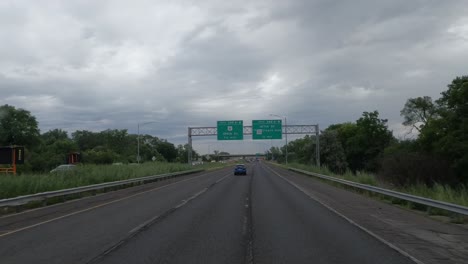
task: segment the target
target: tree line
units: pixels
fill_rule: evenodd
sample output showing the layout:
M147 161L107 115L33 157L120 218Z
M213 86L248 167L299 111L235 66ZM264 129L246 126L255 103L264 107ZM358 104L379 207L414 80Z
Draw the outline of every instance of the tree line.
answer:
M413 139L396 139L388 128L387 120L380 118L378 111L364 112L360 118L354 122L335 124L320 132L320 159L323 165L336 173L343 173L349 170L355 173L362 171L372 172L385 181L395 185L402 186L420 183L430 186L436 183L447 184L455 186L461 183L468 184L468 76L462 76L454 79L441 94L440 98L434 101L428 96L407 99L400 113L404 120L402 124L417 133L417 137ZM306 137L289 142L287 148L289 161L309 164L316 162L315 145L315 137L311 136ZM271 148L267 153L267 158L283 162L285 156L286 146Z
M68 154L74 152L80 152L83 163L101 164L124 163L137 163L137 141L138 135L128 133L127 129L109 129L98 132L94 132L86 130L78 130L69 135L67 131L60 129L54 129L40 134L37 120L29 111L9 105L2 105L0 109L0 146L22 145L26 148L25 164L19 166L19 172L46 172L58 165L67 163ZM184 163L188 162L188 145L182 145L176 146L164 139L145 134L140 136L140 156L142 162L153 160L167 162L179 162ZM193 151L192 157L198 159L199 154Z

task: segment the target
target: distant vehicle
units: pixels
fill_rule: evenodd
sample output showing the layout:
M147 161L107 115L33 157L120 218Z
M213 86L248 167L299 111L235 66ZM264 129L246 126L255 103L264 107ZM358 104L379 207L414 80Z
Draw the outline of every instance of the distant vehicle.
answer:
M60 165L54 169L50 171L50 173L63 172L70 171L74 169L75 169L76 165L68 164L63 164L65 165Z
M234 169L234 175L247 175L247 170L244 164L237 164Z

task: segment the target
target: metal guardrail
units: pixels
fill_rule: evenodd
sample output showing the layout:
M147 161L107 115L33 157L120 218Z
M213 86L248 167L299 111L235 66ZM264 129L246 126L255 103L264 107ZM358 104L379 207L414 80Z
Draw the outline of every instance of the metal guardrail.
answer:
M157 175L143 177L119 181L110 182L90 185L67 189L46 192L22 196L11 198L4 199L0 200L0 207L10 207L23 205L35 201L40 201L45 200L50 198L63 196L91 191L95 191L100 190L107 188L126 185L129 184L140 183L140 184L151 181L159 180L163 180L174 177L195 173L205 171L202 169L196 169L194 170L184 171L180 172Z
M364 184L358 183L329 176L297 169L293 168L288 168L289 170L316 177L331 181L340 183L349 186L368 191L381 194L392 197L432 207L441 209L455 213L466 215L468 215L468 207L463 206L446 202L440 201L418 196L408 194L390 190L382 188Z

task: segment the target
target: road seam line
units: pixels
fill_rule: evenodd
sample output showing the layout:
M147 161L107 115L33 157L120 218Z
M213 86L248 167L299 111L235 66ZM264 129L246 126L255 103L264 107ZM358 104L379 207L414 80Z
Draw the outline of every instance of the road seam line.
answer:
M425 263L419 260L400 248L388 241L366 228L360 225L351 219L334 209L330 206L323 202L315 196L309 193L297 184L282 176L278 173L272 169L270 167L266 166L268 169L281 178L313 200L317 202L323 206L337 215L344 219L351 224L357 227L366 233L373 237L387 246L398 252L402 255L408 258L414 262L418 264L423 264Z
M245 209L243 233L244 238L246 243L245 248L244 264L255 264L254 257L254 239L253 230L252 197L252 192L253 178L255 174L253 169L249 181L249 187L247 195L245 201Z
M161 214L154 217L146 221L142 224L132 229L125 238L122 239L118 242L87 262L87 264L94 263L100 259L101 259L110 253L114 251L124 244L129 240L137 235L158 221L168 216L172 213L178 209L182 207L192 200L198 197L214 186L218 183L230 176L230 173L221 178L221 179L212 184L193 195L186 199L180 204L176 206L169 209Z
M42 225L62 219L78 214L109 205L115 203L132 198L138 196L154 191L168 187L176 184L195 179L202 177L209 176L207 175L201 175L196 177L195 177L168 184L168 185L161 186L142 192L134 194L133 195L124 197L91 207L64 215L51 219L31 225L17 229L14 230L3 234L0 234L0 238L3 237L22 231L36 227Z
M69 204L85 200L86 199L91 199L95 197L98 197L112 193L110 192L102 192L104 193L99 193L95 195L87 196L81 198L69 200L63 202L31 209L30 209L16 213L9 214L0 216L0 220L12 217L37 211L55 207L67 204ZM213 175L211 174L218 172L216 171L207 171L205 174L194 177L195 178L199 177ZM125 188L117 190L118 191L119 191L127 190L133 187L129 188ZM135 187L143 186L146 184L140 184L142 185L134 186ZM159 180L154 182L148 183L149 184L159 182ZM186 174L188 175L184 175L182 176L187 176L191 174ZM184 181L183 179L182 181L178 181L180 182ZM158 186L161 187L163 186Z

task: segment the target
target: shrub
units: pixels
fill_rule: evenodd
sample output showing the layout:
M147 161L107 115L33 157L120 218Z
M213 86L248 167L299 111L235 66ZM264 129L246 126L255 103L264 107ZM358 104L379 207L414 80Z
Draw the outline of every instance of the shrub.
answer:
M405 186L419 184L430 186L430 187L437 183L444 184L454 185L458 182L448 161L438 158L434 156L415 152L410 153L393 153L383 158L381 170L378 175L381 180L399 186Z

